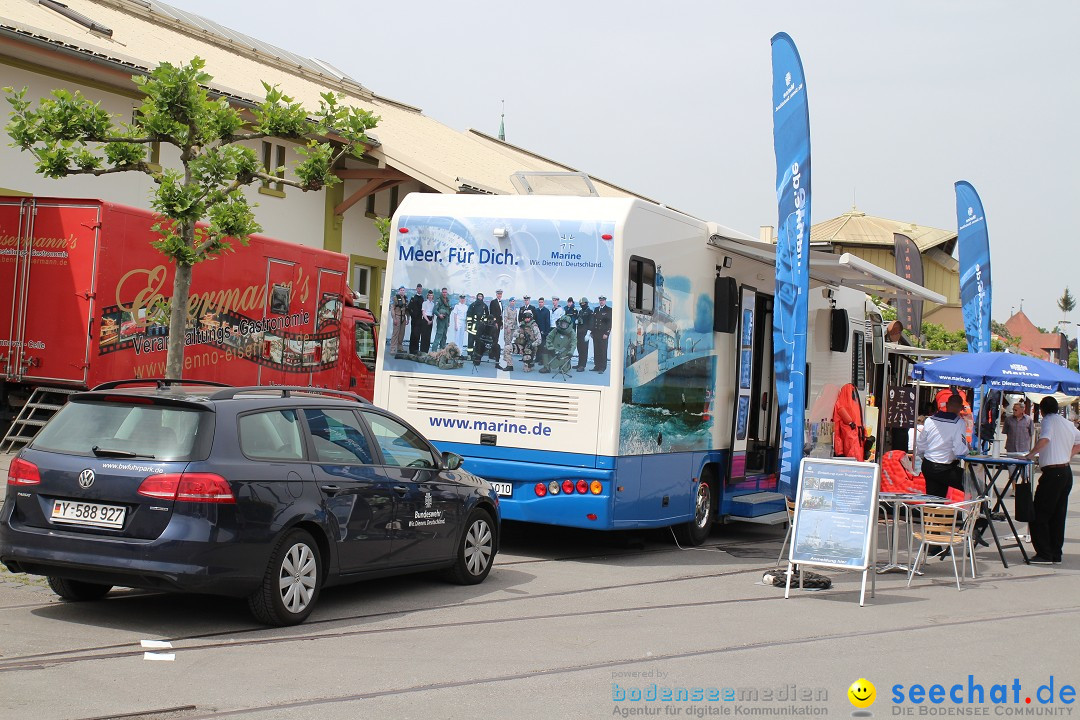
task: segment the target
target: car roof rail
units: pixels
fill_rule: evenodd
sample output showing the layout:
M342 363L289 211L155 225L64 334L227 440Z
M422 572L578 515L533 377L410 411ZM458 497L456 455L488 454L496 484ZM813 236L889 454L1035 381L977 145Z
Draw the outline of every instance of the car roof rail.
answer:
M304 386L292 386L271 385L265 386L228 387L228 389L215 392L206 399L211 401L232 399L241 394L268 393L279 393L282 398L292 397L294 393L305 395L319 395L335 397L355 401L367 405L372 404L369 400L357 394L341 390Z
M133 378L133 379L110 381L100 384L91 389L94 391L108 390L127 385L154 384L160 389L175 385L211 386L216 387L233 387L229 384L214 381L187 379L153 378Z

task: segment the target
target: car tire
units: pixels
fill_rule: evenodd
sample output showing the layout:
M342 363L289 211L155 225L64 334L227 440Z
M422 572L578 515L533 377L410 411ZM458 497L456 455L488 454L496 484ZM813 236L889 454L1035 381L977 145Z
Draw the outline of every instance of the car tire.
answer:
M248 598L249 609L257 620L267 625L284 626L302 623L311 613L318 599L322 583L322 564L318 547L309 533L300 529L294 529L285 534L279 542L270 560L260 588Z
M104 597L111 589L112 585L99 584L73 580L57 576L47 576L48 584L55 594L64 600L77 602L98 600Z
M711 531L715 512L715 507L711 482L703 479L698 484L694 497L694 516L691 521L674 528L676 539L681 545L700 546L707 539Z
M466 585L478 584L484 580L490 572L495 556L495 533L492 517L487 511L477 508L470 513L456 551L454 565L446 572L446 577L457 584Z

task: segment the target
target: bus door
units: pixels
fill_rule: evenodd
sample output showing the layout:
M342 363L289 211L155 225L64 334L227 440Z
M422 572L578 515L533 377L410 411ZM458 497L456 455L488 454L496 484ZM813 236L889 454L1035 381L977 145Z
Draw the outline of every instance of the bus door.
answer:
M778 411L774 379L772 343L773 297L759 292L747 285L740 289L740 309L737 333L735 405L733 415L731 465L728 477L728 485L747 489L764 490L775 489L775 474L778 470L779 452Z

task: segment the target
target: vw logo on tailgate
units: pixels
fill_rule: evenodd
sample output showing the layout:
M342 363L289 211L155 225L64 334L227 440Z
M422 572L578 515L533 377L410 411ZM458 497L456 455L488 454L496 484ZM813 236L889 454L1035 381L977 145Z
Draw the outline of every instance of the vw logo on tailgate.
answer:
M85 469L78 475L78 482L81 488L86 489L92 486L95 480L95 474L92 469Z

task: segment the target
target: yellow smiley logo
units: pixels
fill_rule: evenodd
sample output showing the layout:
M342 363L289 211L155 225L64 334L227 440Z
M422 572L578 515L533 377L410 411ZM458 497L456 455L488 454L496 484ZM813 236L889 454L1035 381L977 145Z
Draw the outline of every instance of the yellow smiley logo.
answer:
M857 708L868 708L873 704L876 698L876 690L874 685L864 678L860 678L849 687L848 692L849 701Z

